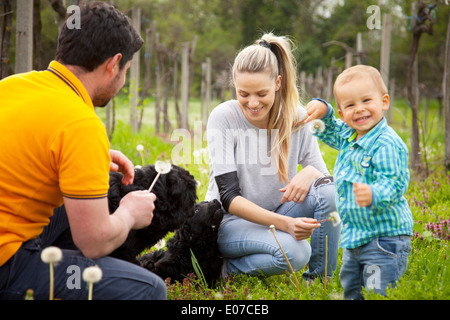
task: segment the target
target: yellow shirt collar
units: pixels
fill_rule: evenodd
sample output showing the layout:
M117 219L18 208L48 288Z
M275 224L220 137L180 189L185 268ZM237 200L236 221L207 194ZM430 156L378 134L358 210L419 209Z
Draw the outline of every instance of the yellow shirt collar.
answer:
M53 73L59 78L79 96L89 107L94 108L92 101L87 91L84 86L78 78L69 70L63 65L57 61L53 60L49 65L47 70Z

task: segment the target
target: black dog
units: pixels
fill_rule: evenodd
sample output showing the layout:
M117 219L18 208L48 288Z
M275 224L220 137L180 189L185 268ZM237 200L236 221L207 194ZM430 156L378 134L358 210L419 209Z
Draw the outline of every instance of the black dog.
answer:
M131 230L124 244L111 253L110 256L138 264L137 257L143 250L154 245L169 232L172 232L181 227L188 218L194 214L194 208L197 198L196 191L197 183L193 176L186 170L176 165L172 165L172 169L166 174L161 174L151 192L157 196L152 222L149 226L138 230ZM148 190L157 174L154 165L149 165L135 171L135 175L133 185L124 186L121 181L123 177L121 173L114 172L110 173L110 186L108 194L109 209L112 214L119 205L120 201L127 193L138 190Z
M221 205L217 200L200 202L196 205L194 215L187 220L184 224L167 243L167 251L159 250L145 254L138 258L140 265L157 274L164 279L170 278L172 282L177 281L181 282L190 273L194 273L191 257L191 249L203 273L206 281L209 285L213 285L215 281L219 279L223 260L220 253L217 243L218 228L223 217L223 211Z

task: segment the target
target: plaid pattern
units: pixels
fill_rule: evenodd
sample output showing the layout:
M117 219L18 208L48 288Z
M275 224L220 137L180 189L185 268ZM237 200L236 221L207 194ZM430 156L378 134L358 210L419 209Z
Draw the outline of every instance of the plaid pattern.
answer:
M341 120L335 118L333 107L327 103L328 107L327 115L322 119L325 124L324 132L316 134L319 139L339 151L334 170L334 176L336 191L336 204L343 223L341 244L342 248L353 248L361 246L369 242L374 238L382 236L412 235L413 221L411 212L407 201L404 196L409 184L408 149L402 140L393 129L388 126L385 118L356 142L356 131L348 126ZM372 205L368 207L359 207L356 202L352 187L355 182L365 183L370 185L373 195Z

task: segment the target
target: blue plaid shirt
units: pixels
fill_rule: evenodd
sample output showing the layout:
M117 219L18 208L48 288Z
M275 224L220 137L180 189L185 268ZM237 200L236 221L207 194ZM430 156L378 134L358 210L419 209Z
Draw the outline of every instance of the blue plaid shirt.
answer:
M325 130L315 136L333 148L339 150L333 174L336 188L336 205L342 221L342 231L341 248L353 248L361 246L380 236L412 235L413 221L411 211L404 195L407 190L409 182L408 155L408 149L402 140L392 128L388 126L385 118L356 142L356 131L348 126L341 119L336 119L333 107L321 99L316 99L328 104L328 112L322 120L325 124ZM368 207L357 206L352 184L356 182L369 184L372 190L373 200L372 205Z

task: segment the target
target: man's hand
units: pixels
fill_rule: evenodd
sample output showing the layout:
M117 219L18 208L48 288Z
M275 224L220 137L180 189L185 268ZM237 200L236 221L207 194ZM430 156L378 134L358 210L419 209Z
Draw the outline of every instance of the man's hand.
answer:
M358 205L362 207L366 207L371 206L373 199L372 191L369 185L368 184L360 183L354 183L353 186L353 192L354 192L357 205Z
M124 176L122 180L123 185L128 185L133 183L134 177L134 166L132 162L121 152L116 150L110 150L111 163L110 166L110 171L117 172L121 172Z

